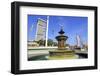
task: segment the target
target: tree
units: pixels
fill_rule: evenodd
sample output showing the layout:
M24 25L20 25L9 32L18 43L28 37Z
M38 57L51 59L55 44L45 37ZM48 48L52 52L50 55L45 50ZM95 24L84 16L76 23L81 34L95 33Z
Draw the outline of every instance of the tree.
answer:
M48 39L48 46L52 46L53 44L53 40L52 39Z
M53 42L54 46L58 46L58 43L57 42Z
M45 46L45 41L41 39L41 41L40 39L37 43L40 45L38 46Z

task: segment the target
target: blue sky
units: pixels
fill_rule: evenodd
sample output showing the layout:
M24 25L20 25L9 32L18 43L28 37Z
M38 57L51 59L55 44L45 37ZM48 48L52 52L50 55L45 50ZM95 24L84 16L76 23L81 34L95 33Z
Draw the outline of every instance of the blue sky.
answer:
M68 38L67 43L71 45L77 44L76 43L76 36L79 35L81 39L84 43L86 43L88 39L88 17L84 17L74 16L49 16L49 25L48 30L49 28L48 32L48 36L49 38L54 40L55 41L56 41L55 37L60 34L57 33L60 31L61 27L62 24L63 26L63 28L65 32L65 35L69 37ZM33 40L35 39L36 29L37 22L38 18L40 18L46 21L47 21L47 16L45 15L28 15L28 41Z

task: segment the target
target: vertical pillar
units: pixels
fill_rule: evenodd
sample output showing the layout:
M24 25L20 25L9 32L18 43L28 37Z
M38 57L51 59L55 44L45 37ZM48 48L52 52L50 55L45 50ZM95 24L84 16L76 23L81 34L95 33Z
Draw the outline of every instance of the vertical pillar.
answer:
M47 48L48 42L48 30L49 20L49 16L47 16L47 23L46 34L46 41L45 45Z

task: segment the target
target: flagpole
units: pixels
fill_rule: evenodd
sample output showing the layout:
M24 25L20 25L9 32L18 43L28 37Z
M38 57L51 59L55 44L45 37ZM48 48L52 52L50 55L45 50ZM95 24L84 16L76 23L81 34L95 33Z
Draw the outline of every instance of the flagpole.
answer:
M47 46L48 42L47 44L48 40L48 30L49 20L49 16L47 16L47 23L46 34L46 45L44 46L48 47Z

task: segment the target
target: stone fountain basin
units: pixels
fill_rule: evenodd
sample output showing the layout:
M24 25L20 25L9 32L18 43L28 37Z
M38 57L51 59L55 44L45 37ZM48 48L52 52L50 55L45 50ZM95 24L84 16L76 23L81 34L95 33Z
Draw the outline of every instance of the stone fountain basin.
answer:
M74 51L66 50L58 50L54 51L49 51L49 55L52 56L61 56L72 55L76 53Z
M57 59L57 60L60 59L72 59L77 58L77 57L74 51L70 50L57 50L53 51L49 51L49 58L50 60Z

